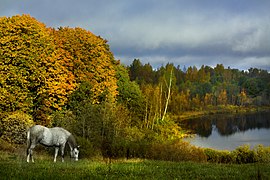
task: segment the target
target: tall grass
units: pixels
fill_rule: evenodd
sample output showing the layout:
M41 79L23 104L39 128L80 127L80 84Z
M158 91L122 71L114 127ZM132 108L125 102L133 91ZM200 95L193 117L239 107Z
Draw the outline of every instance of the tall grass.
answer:
M266 179L270 178L270 165L266 163L262 164L243 164L239 165L233 164L220 164L206 163L184 162L157 161L147 160L133 160L135 159L128 160L114 161L110 163L106 163L102 161L95 161L84 159L77 162L71 161L53 163L50 158L42 158L38 157L35 163L26 163L24 157L13 154L0 152L1 157L0 166L0 175L1 179L222 179Z

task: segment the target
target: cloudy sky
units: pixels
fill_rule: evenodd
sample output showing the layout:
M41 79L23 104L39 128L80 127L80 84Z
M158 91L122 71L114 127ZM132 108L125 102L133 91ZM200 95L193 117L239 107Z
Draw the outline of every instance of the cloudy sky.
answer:
M18 14L29 14L48 26L53 27L67 26L72 27L82 27L107 40L116 59L120 59L123 64L130 65L135 58L139 58L144 63L149 63L154 67L158 67L169 62L182 67L207 65L214 66L221 63L226 67L236 68L244 70L253 67L270 70L270 0L152 0L0 0L0 16L12 16Z

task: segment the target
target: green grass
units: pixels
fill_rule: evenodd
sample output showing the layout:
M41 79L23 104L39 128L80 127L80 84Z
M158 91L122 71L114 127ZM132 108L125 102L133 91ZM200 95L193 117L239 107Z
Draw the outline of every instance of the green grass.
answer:
M60 159L57 163L53 163L51 158L42 156L37 157L36 163L26 163L24 155L22 156L0 152L0 178L3 179L270 179L270 163L258 164L257 163L251 164L243 164L239 165L233 164L196 163L194 162L173 162L161 161L139 160L122 160L114 161L111 163L106 163L103 161L83 159L77 162L70 161L68 157L65 162L61 164Z

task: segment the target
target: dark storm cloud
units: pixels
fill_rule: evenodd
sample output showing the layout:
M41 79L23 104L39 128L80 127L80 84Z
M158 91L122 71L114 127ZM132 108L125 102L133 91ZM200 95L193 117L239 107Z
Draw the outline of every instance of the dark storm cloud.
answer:
M222 1L212 0L172 0L168 1L158 0L116 0L112 1L98 0L48 0L44 1L30 0L0 0L0 16L11 16L17 14L29 14L47 25L52 27L67 26L73 27L78 26L86 29L108 40L115 57L121 59L122 62L129 64L136 58L140 58L142 62L149 62L155 66L171 62L178 65L185 66L193 65L200 66L203 64L214 66L219 63L236 68L247 69L250 67L256 67L270 70L270 15L269 11L270 7L270 1L266 0L226 0Z

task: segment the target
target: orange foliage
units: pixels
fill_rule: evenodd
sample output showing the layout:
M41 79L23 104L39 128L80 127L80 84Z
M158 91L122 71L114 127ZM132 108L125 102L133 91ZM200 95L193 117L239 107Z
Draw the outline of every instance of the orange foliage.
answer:
M52 110L61 110L66 104L71 93L79 86L81 82L86 81L91 84L93 93L93 103L98 103L106 98L114 102L118 93L117 90L117 82L115 70L116 62L107 44L107 41L97 36L90 32L80 28L60 28L57 30L51 28L47 28L44 24L39 22L34 18L28 15L16 15L18 16L0 18L0 93L0 112L10 112L20 110L27 112L31 112L43 118Z
M28 15L18 16L20 15L9 18L0 18L0 43L1 47L0 54L0 75L1 79L0 83L1 89L0 99L1 103L1 111L9 112L10 111L21 110L31 112L43 105L53 109L60 109L67 101L68 96L76 87L73 74L69 72L67 68L63 64L64 59L61 58L61 51L55 45L49 29L43 24Z
M55 40L56 44L65 52L65 56L71 57L68 62L65 62L74 75L78 84L84 81L88 81L92 86L93 95L94 103L99 103L100 99L104 95L112 101L115 101L116 95L118 94L117 90L117 81L114 67L116 63L111 52L110 51L106 41L101 38L96 36L90 32L80 28L59 28L59 30L54 30Z

